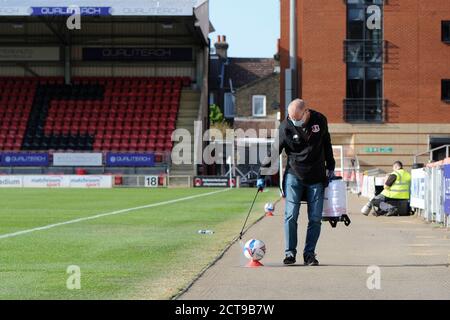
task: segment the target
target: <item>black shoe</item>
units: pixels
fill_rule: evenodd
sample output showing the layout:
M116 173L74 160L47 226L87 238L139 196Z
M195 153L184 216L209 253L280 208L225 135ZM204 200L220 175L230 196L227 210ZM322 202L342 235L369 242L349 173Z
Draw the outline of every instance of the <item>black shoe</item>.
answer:
M317 256L314 254L304 254L304 265L309 266L317 266L319 265L319 261L315 258Z
M391 209L390 209L386 215L387 216L398 216L398 209L399 208L395 207Z
M296 258L293 256L286 256L284 260L283 261L284 264L287 265L294 264L296 262Z

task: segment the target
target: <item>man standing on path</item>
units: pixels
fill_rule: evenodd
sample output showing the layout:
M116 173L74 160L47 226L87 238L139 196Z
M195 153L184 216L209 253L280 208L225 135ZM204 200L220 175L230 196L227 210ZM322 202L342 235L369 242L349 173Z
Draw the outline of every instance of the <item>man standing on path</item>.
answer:
M328 129L327 119L323 114L307 108L305 102L299 98L290 103L288 110L288 118L281 123L278 134L278 145L273 145L272 152L277 152L278 156L284 149L288 157L287 167L284 174L283 193L286 199L284 228L285 234L285 255L284 264L292 264L296 262L297 246L297 223L301 202L304 197L308 204L308 225L305 246L303 256L305 265L318 265L319 263L316 258L315 249L320 235L324 196L324 190L330 180L334 175L335 164L330 135ZM262 173L257 182L257 186L261 191L266 185ZM262 169L269 167L271 161L266 160L261 164Z

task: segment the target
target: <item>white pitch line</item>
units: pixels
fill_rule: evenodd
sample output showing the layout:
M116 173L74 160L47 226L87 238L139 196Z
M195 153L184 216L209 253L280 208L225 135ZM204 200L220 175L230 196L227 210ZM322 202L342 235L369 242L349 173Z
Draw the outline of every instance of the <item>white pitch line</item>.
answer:
M60 226L96 219L108 216L116 215L133 211L149 208L171 204L178 202L184 201L215 194L221 192L228 191L231 189L223 189L225 190L220 190L182 198L171 200L161 202L142 206L124 209L95 215L76 219L66 221L35 228L29 229L7 234L0 235L0 240L2 239L14 237L38 231L46 230Z

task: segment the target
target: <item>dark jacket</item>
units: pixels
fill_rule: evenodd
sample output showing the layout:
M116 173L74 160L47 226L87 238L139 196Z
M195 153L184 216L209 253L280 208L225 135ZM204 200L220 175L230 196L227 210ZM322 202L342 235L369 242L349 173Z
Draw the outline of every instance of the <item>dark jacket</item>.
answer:
M391 187L392 187L395 182L397 178L397 175L393 174L390 174L387 179L385 183L386 186Z
M279 130L279 139L278 154L280 154L284 149L288 157L286 172L293 174L308 184L313 184L321 182L327 184L326 169L331 170L335 170L335 160L334 160L330 134L328 130L328 125L326 117L322 114L314 110L310 110L310 118L307 124L301 128L295 127L289 119L284 120L280 125ZM270 162L263 161L261 167L268 167ZM272 152L276 152L277 147L273 145Z

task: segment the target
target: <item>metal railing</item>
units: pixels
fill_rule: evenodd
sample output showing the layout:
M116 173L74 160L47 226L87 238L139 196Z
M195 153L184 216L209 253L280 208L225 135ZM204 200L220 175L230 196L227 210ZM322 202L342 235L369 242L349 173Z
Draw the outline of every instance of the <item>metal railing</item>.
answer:
M369 63L379 64L387 62L387 42L384 40L357 40L346 39L344 42L344 62L349 63Z
M344 107L344 121L352 123L381 123L385 122L386 118L386 110L387 100L383 99L346 99L343 101Z
M417 162L418 157L428 154L429 154L429 161L432 162L433 160L433 156L434 152L440 150L445 149L446 151L446 158L449 158L450 156L450 145L445 145L435 148L429 150L415 155L414 158L414 163L418 163Z

